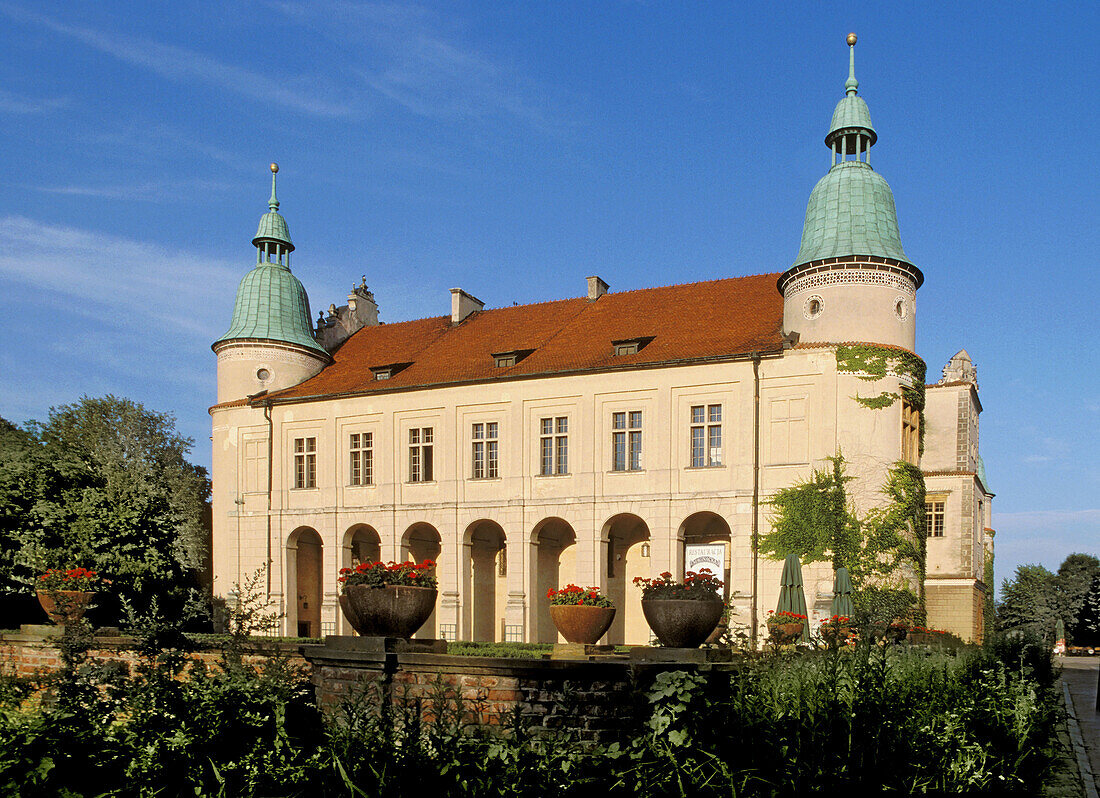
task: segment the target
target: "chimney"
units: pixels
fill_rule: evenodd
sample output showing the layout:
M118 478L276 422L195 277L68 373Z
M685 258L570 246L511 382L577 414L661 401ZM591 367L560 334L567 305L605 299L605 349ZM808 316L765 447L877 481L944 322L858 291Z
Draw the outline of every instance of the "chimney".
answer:
M597 276L589 276L587 279L587 297L589 301L594 301L608 292L609 286L607 283Z
M484 308L484 302L469 294L460 288L451 288L451 320L453 325L459 324L471 314Z

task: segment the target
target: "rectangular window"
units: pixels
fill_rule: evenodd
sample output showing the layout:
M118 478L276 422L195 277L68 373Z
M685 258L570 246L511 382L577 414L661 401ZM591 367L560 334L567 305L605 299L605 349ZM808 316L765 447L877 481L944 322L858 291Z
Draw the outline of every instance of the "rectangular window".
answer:
M433 428L426 427L409 429L409 482L429 482L434 480L433 465Z
M902 424L901 459L913 464L919 464L920 412L913 407L908 401L902 401Z
M612 413L612 471L641 470L642 456L642 411L629 411Z
M373 433L367 432L365 433L352 433L349 437L349 484L353 486L373 485Z
M722 462L722 406L718 404L703 406L691 406L691 467L701 467L720 466Z
M477 479L498 477L498 423L493 421L488 423L475 423L472 427L472 478Z
M928 537L943 537L945 525L945 501L928 501L926 504L926 531Z
M568 474L568 417L540 418L540 475Z
M294 487L298 489L316 487L316 437L294 438Z

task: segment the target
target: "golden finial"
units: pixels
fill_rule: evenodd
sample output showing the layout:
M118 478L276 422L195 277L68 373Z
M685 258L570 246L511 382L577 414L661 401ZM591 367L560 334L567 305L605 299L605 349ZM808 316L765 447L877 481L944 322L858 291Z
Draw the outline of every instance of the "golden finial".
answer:
M857 42L857 36L855 32L850 32L847 36L846 42L850 46L854 46Z
M270 170L273 174L278 173L279 167L277 163L272 162L270 165ZM850 38L855 36L853 33Z

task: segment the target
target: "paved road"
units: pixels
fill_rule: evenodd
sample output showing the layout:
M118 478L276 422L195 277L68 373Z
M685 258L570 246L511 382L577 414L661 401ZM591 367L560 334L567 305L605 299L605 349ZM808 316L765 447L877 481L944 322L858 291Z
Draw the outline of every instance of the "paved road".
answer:
M1078 724L1089 759L1094 780L1100 786L1095 776L1100 774L1100 712L1096 708L1098 679L1098 668L1100 668L1100 657L1072 657L1060 658L1063 669L1062 681L1068 687Z

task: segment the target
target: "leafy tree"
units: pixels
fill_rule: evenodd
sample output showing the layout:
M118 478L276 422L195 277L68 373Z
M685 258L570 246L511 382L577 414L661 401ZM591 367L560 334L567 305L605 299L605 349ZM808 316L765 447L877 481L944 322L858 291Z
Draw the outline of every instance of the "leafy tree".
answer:
M1059 614L1065 623L1069 641L1076 641L1080 615L1091 586L1096 578L1100 576L1100 561L1094 556L1082 553L1072 553L1066 557L1060 566L1054 580L1054 587Z
M94 569L113 581L111 596L144 607L156 596L162 608L171 610L185 601L205 558L206 534L204 519L210 488L205 470L186 461L193 441L177 434L172 415L150 411L130 400L109 396L83 399L73 404L51 409L47 423L32 423L21 432L5 422L0 439L0 532L4 545L2 566L6 589L30 590L34 574L48 567L80 565ZM117 615L117 607L104 607L110 614Z
M1081 609L1076 618L1074 642L1079 645L1090 646L1100 645L1100 576L1096 576L1093 580L1084 598Z
M1002 600L998 610L999 627L1004 630L1021 630L1034 633L1051 640L1056 622L1060 616L1055 575L1042 565L1026 564L1018 566L1014 578L1005 580L1002 585Z

